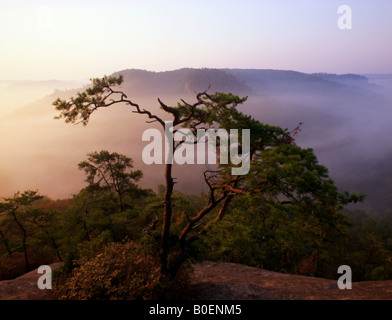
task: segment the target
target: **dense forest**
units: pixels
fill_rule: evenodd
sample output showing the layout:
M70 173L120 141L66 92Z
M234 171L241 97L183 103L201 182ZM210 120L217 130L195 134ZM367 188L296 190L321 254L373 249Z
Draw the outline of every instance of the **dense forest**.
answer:
M64 263L62 268L56 272L56 289L62 299L146 299L179 297L186 288L187 273L191 262L209 260L241 263L274 271L336 279L339 265L350 265L353 272L353 281L380 280L392 279L392 219L386 214L352 209L351 204L363 201L367 195L339 191L325 166L321 165L312 149L301 147L295 143L301 127L290 130L263 123L238 111L237 107L246 103L247 98L220 92L210 94L206 91L196 94L195 102L180 101L175 107L158 100L162 110L172 118L175 128L190 128L193 133L205 126L227 129L250 129L250 169L249 174L233 176L230 171L237 166L231 163L207 169L201 178L207 187L205 192L190 194L176 188L175 173L176 165L167 165L162 168L166 184L156 186L156 190L140 187L144 172L134 165L135 154L123 154L113 151L103 150L89 151L74 169L85 174L85 187L71 198L55 200L40 194L38 190L23 190L4 199L0 206L0 276L2 280L14 278L43 264L59 261ZM150 121L164 126L163 118L138 105L117 87L124 81L121 76L93 79L92 86L69 100L58 99L54 102L59 118L64 118L66 122L87 124L95 111L124 103L135 112L135 121ZM179 152L183 142L178 142L172 152Z

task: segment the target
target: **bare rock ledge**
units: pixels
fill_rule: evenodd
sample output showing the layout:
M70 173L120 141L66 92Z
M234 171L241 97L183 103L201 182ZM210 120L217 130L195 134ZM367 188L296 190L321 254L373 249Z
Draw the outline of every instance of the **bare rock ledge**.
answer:
M284 274L233 263L218 263L205 261L194 265L190 280L192 289L190 295L192 299L209 300L392 300L392 280L380 281L353 282L351 290L340 290L337 286L337 281L333 280L296 275ZM0 281L0 300L57 300L52 290L40 290L37 285L38 278L42 275L35 270L13 280ZM52 269L57 268L61 263L51 264Z

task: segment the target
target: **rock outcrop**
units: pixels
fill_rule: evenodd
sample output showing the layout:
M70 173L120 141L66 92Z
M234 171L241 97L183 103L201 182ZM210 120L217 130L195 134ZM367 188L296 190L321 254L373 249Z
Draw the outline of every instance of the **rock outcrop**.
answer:
M353 282L351 290L340 290L337 285L337 281L326 279L280 273L233 263L219 263L207 261L193 265L190 282L191 286L190 298L198 300L392 300L392 280L386 281L379 281ZM38 278L42 275L35 270L17 278L0 282L0 300L57 300L53 290L42 290L37 287ZM61 264L51 264L52 270Z
M352 283L352 289L339 289L337 285L337 280L332 280L312 277L279 273L266 270L233 263L218 263L205 261L199 264L195 264L192 278L193 298L197 299L218 300L231 300L235 299L242 300L392 300L392 280L386 281L376 281L356 282Z
M43 275L38 273L36 269L25 274L15 279L9 280L0 281L0 300L56 300L56 296L54 295L53 290L47 289L42 289L42 290L38 288L38 279ZM50 265L53 270L61 265L61 263L55 263Z

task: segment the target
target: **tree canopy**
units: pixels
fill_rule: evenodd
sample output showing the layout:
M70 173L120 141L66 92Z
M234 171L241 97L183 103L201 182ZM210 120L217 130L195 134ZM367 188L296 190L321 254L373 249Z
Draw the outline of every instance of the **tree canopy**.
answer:
M133 165L133 160L126 156L115 152L111 153L106 150L102 150L99 152L93 152L88 154L88 159L78 164L80 170L83 170L86 174L86 182L88 182L90 189L99 188L104 189L110 192L110 194L117 194L121 213L124 211L124 197L128 195L135 198L140 195L141 191L135 183L141 179L143 175L140 170L132 171Z
M295 138L298 128L292 131L263 123L238 111L237 107L246 101L247 97L241 98L231 93L216 93L210 94L205 91L196 94L196 102L190 103L182 99L176 106L168 106L158 97L158 102L161 108L172 117L174 135L181 128L189 128L195 137L198 129L222 128L228 130L236 128L241 136L242 129L249 129L251 133L250 140L250 172L246 175L232 175L230 170L235 164L221 164L217 169L204 171L204 180L208 188L204 206L192 216L184 212L186 219L174 243L168 241L172 238L171 227L173 213L172 200L174 185L172 174L173 163L167 163L165 169L165 193L163 197L160 249L160 260L163 273L176 274L179 268L189 255L192 243L208 231L206 221L220 222L229 211L230 203L235 197L251 195L257 203L257 210L264 215L274 212L301 217L310 223L339 227L341 218L339 212L345 204L362 200L362 196L352 195L347 192L340 193L328 175L328 170L319 164L312 149L303 149L295 144ZM147 116L147 123L157 122L165 129L165 120L129 99L123 91L115 89L123 83L123 77L106 77L92 79L92 86L68 101L59 98L53 103L60 113L56 119L64 118L66 122L87 124L92 114L99 109L122 103L132 108L133 112ZM97 167L83 162L80 166L85 169L90 183L97 181L105 181L106 174L102 172L99 176ZM172 157L184 141L173 142L174 147ZM96 154L90 161L97 162L99 158L105 156ZM105 184L113 186L119 184L113 181ZM239 139L239 151L244 147ZM169 254L172 258L168 263Z

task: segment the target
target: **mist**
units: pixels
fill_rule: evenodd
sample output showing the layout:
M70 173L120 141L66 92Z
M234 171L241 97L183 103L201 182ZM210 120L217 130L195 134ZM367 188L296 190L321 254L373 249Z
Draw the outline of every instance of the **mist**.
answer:
M328 75L311 75L287 71L183 69L171 72L157 73L137 70L123 70L125 81L123 89L131 99L142 107L165 117L157 101L158 96L168 105L175 105L182 98L191 103L195 100L194 91L206 90L211 85L209 92L219 91L232 92L241 96L248 95L248 101L238 109L265 123L292 129L302 122L301 131L295 141L300 147L313 148L320 162L328 168L331 176L341 191L362 192L368 194L365 203L356 206L370 211L387 210L392 207L392 197L388 194L392 187L392 125L392 75L371 75L334 78ZM107 109L101 109L93 114L87 126L67 124L62 120L53 120L57 113L51 103L58 97L67 98L76 94L77 90L66 90L62 87L55 88L48 86L38 100L13 106L12 111L0 113L0 146L3 154L0 160L0 196L7 197L18 191L31 189L53 198L68 198L86 186L84 175L76 165L87 158L87 153L104 149L125 154L133 159L135 169L141 169L144 174L140 186L156 190L157 185L164 182L163 165L144 165L141 154L146 143L141 138L144 130L153 127L160 129L156 124L147 124L144 116L133 113L131 106L117 105ZM198 193L205 190L201 172L206 169L204 165L183 165L174 165L174 177L178 178L177 190L188 193ZM21 96L33 98L30 90L16 85L17 91L7 90L9 98Z
M74 89L82 87L85 83L81 81L61 81L57 80L39 81L24 80L20 81L4 81L0 81L0 116L3 116L12 112L28 104L41 99L46 96L52 94L56 90L65 90Z
M330 175L341 191L346 190L359 193L364 192L367 196L365 202L357 207L369 210L389 210L392 203L390 192L392 188L392 157L392 85L391 76L375 76L368 76L369 84L364 88L359 88L355 91L349 90L337 93L333 90L328 90L322 93L285 94L283 90L278 94L250 97L247 103L243 108L244 112L251 114L260 121L290 129L294 128L302 121L301 131L296 138L296 143L301 147L314 149L320 163L328 167Z

